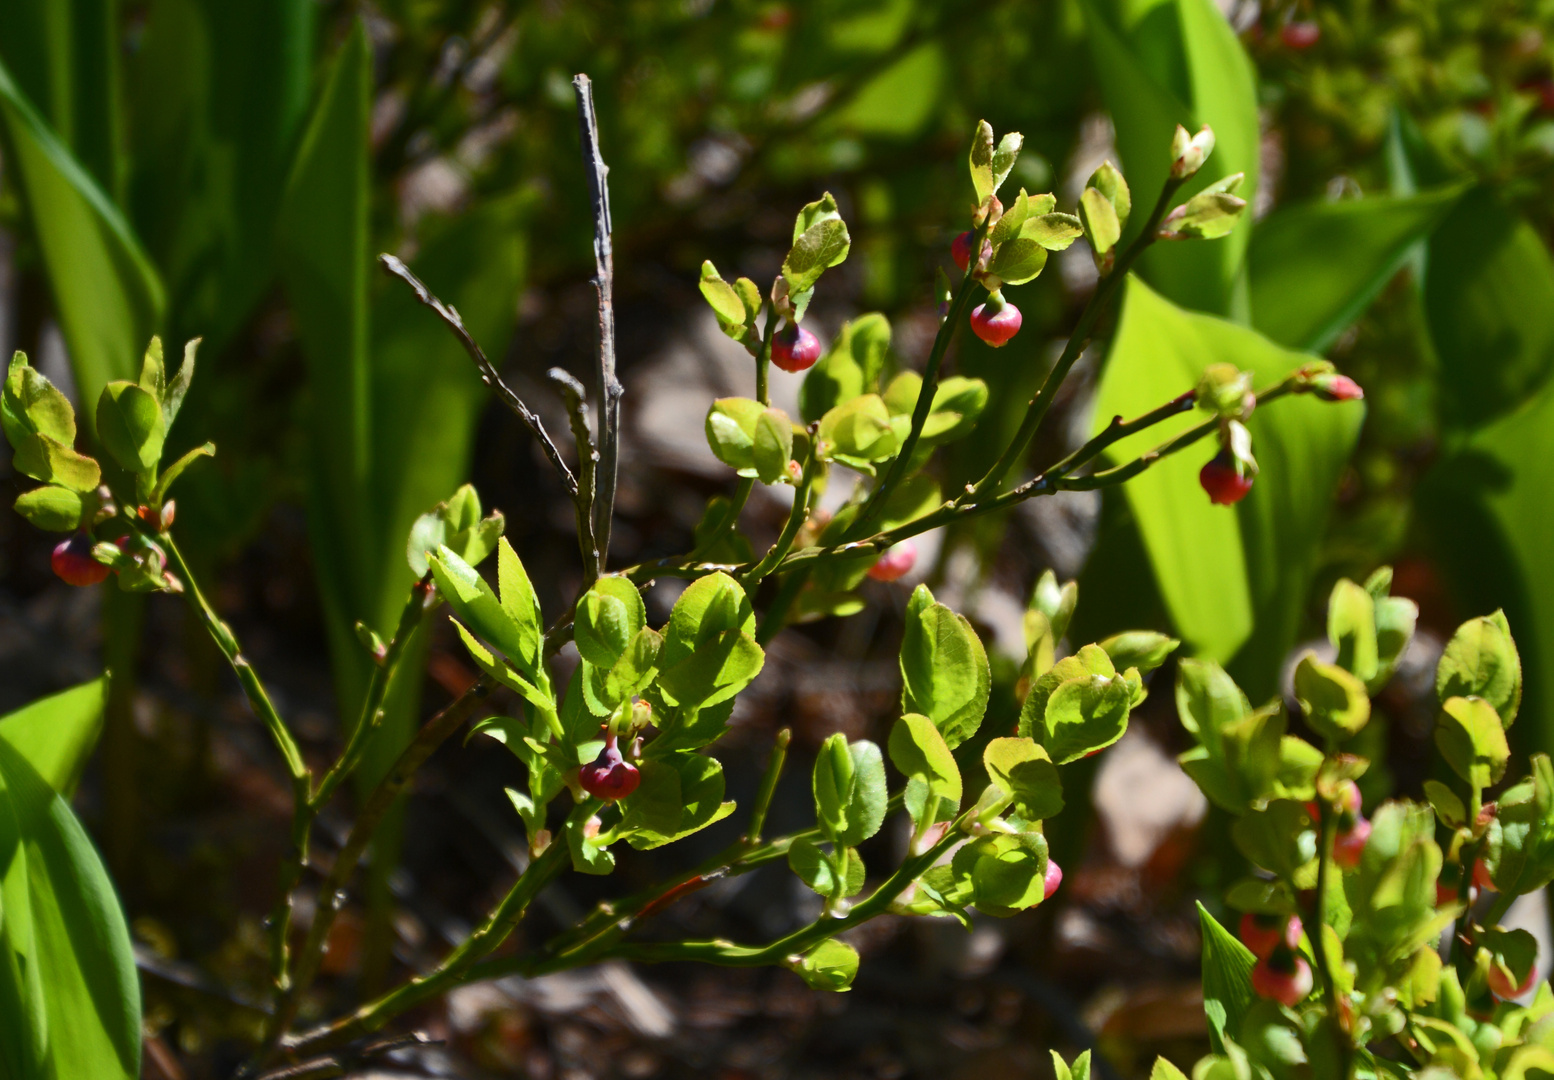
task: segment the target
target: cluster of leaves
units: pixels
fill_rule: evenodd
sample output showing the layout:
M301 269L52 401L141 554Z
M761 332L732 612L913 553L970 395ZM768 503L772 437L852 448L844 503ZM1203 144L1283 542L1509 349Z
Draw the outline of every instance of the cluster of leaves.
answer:
M33 525L51 532L87 532L112 520L125 506L133 531L117 542L97 545L92 556L117 572L121 589L143 593L177 586L165 571L166 554L137 527L144 526L154 533L173 520L174 506L168 498L169 489L190 464L215 452L210 442L189 451L162 470L161 463L167 433L182 405L193 375L198 340L189 342L177 375L167 378L160 339L154 338L146 352L138 382L116 380L104 386L95 411L97 443L107 452L101 461L76 450L76 417L68 398L30 365L24 353L14 353L0 400L0 414L18 471L44 484L19 496L14 508Z
M1232 885L1225 899L1230 907L1300 932L1297 958L1283 970L1305 972L1308 957L1320 978L1281 985L1269 978L1270 948L1243 933L1244 946L1204 911L1204 981L1215 1052L1194 1075L1278 1078L1312 1076L1524 1076L1554 1061L1541 1019L1554 1011L1554 996L1544 984L1528 1006L1512 1001L1531 991L1537 947L1530 933L1498 927L1512 900L1554 880L1554 844L1546 813L1554 794L1546 755L1532 757L1530 775L1487 802L1486 792L1504 778L1509 760L1505 730L1515 718L1522 688L1519 658L1503 614L1470 620L1448 642L1437 669L1438 716L1435 739L1449 779L1426 781L1427 803L1387 800L1364 819L1355 782L1371 763L1357 752L1370 717L1370 698L1388 681L1413 634L1417 611L1411 601L1389 595L1391 572L1383 568L1362 586L1344 579L1334 588L1327 613L1332 662L1309 652L1295 666L1293 691L1300 717L1322 746L1289 733L1282 700L1255 709L1232 680L1213 663L1184 660L1178 667L1177 704L1183 724L1199 744L1181 756L1182 765L1214 803L1235 816L1231 837L1257 873ZM1443 957L1441 936L1453 929Z

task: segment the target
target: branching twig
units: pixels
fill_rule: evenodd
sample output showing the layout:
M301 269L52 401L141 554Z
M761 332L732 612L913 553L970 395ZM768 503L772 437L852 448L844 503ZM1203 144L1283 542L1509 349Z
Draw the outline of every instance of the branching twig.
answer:
M577 480L563 460L559 450L548 434L541 420L502 379L465 326L458 312L433 295L399 258L389 254L381 254L378 260L386 271L402 280L412 288L419 302L433 310L453 332L474 362L484 383L530 428L571 496L575 498L578 492Z
M960 501L979 499L991 491L995 491L1011 468L1022 459L1054 400L1058 390L1087 344L1101 317L1126 279L1131 266L1156 239L1158 226L1182 181L1168 177L1154 208L1142 230L1122 253L1091 295L1059 358L1031 402L1017 434L990 470Z
M617 479L621 399L624 392L616 374L615 335L613 308L613 256L611 242L612 227L607 180L608 168L602 159L591 81L586 74L574 76L583 157L587 172L595 228L594 249L596 268L594 282L598 297L599 339L597 376L599 407L599 456L593 512L593 531L598 547L601 572L607 564L610 534Z
M582 586L585 590L599 577L602 567L602 557L592 511L596 501L597 467L600 457L588 424L585 390L581 383L562 368L554 367L546 375L558 386L566 405L579 461L580 489L574 501L579 537L579 543L584 565L584 580Z
M281 996L269 1026L262 1055L272 1051L294 1018L301 997L316 976L330 930L339 912L347 884L379 825L416 773L433 752L466 721L491 690L488 683L481 680L426 722L368 797L320 889L313 920L297 959L289 986Z
M435 1045L437 1041L428 1039L419 1033L416 1032L373 1041L350 1051L315 1058L267 1072L255 1080L326 1080L330 1078L343 1077L374 1059L407 1047Z

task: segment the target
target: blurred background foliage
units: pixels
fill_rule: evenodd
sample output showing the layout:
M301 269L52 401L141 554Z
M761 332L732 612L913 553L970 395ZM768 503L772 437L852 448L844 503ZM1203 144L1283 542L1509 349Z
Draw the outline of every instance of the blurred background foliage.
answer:
M1033 452L1033 468L1112 415L1178 392L1213 358L1272 374L1305 350L1328 356L1367 388L1364 424L1292 408L1254 423L1264 476L1238 511L1208 508L1185 461L1103 501L1054 499L946 536L931 576L996 635L1002 596L1019 608L1043 568L1082 579L1076 639L1154 624L1223 661L1254 694L1273 695L1291 646L1312 637L1331 581L1391 562L1430 630L1503 605L1529 662L1524 750L1554 745L1554 574L1545 550L1554 530L1554 265L1554 4L1546 0L1413 0L1214 4L1207 0L379 0L13 0L0 6L0 219L4 253L2 345L27 349L89 409L103 381L128 375L151 333L206 340L175 452L214 437L220 456L185 480L178 511L195 564L222 573L224 603L241 619L273 618L281 685L326 716L353 717L367 669L352 623L389 630L412 578L401 554L410 521L469 476L500 509L552 612L571 597L567 504L526 439L491 404L456 343L371 263L378 251L396 252L454 306L528 399L555 413L540 373L555 364L586 373L593 344L589 222L570 76L592 75L611 179L625 407L672 407L676 379L697 425L708 387L727 394L695 328L709 322L694 288L701 259L763 281L777 270L794 207L830 189L853 230L853 255L813 307L819 327L875 309L892 319L898 362L920 364L932 326L932 274L967 221L966 138L979 118L1027 139L1014 181L1069 205L1101 159L1119 161L1139 203L1154 198L1172 123L1213 123L1220 144L1200 182L1245 170L1256 217L1219 245L1164 245L1152 252L1117 324L1111 358L1093 348ZM161 825L212 804L209 733L146 721L134 675L197 700L219 686L218 658L137 602L115 595L102 606L102 647L115 672L94 818L132 915L167 915L153 838ZM981 427L943 463L945 490L981 474L1005 443L1096 277L1077 249L1014 293L1027 329L998 353L966 337L954 362L993 390ZM642 434L629 435L616 565L685 550L705 501L730 485ZM876 592L862 632L826 623L805 632L843 656L888 655L897 599ZM48 594L44 541L7 525L3 587L19 602ZM421 686L410 681L375 752L379 767L420 711ZM390 934L389 859L377 859L367 940ZM187 783L158 780L169 730L186 732ZM47 663L22 673L7 705L65 684ZM444 688L463 677L431 640L429 671ZM342 734L329 719L303 732L318 747ZM752 505L753 528L774 527L775 514ZM1406 745L1392 763L1407 784ZM1395 703L1407 737L1412 705Z

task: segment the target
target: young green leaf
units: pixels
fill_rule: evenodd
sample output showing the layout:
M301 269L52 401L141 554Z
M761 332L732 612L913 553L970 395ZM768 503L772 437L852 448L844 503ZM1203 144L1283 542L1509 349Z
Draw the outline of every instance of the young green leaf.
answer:
M694 652L671 665L664 657L669 653L667 642L660 659L661 669L656 686L668 704L699 708L717 704L732 697L744 689L760 671L764 663L764 651L750 634L728 629L698 644Z
M753 608L745 592L733 578L720 571L697 580L685 589L675 603L664 631L664 648L660 666L667 668L687 658L701 645L726 631L736 631L753 637L756 628Z
M1048 855L1046 839L1042 834L1033 832L979 837L957 850L952 860L952 869L957 875L971 880L974 905L985 914L1003 916L1038 905L1044 897Z
M1327 622L1327 635L1337 652L1336 664L1367 683L1375 677L1379 664L1375 601L1367 590L1346 578L1335 584L1329 599Z
M1450 697L1481 697L1496 711L1507 729L1514 721L1520 705L1522 690L1521 661L1503 612L1497 611L1494 615L1472 619L1460 626L1446 647L1437 668L1436 689L1438 697L1443 703Z
M800 212L795 222L792 245L782 265L782 275L787 284L790 296L797 296L811 290L825 270L838 265L845 260L850 249L850 238L846 224L841 218L833 196L827 192L820 200L806 205Z
M735 469L743 476L756 476L755 459L756 426L767 409L757 401L741 398L716 399L709 410L705 423L706 437L715 456L725 464Z
M1445 761L1463 780L1480 789L1498 781L1504 773L1510 754L1503 724L1493 707L1481 698L1450 697L1443 704L1437 722L1435 742Z
M581 657L590 663L608 669L621 657L634 637L646 626L646 612L638 590L628 579L617 576L604 576L594 583L578 602L574 617L574 639Z
M926 715L932 719L950 748L958 745L977 731L986 710L991 686L990 666L983 645L968 621L943 604L936 603L926 585L916 587L908 604L900 660L903 679L902 710Z
M1112 635L1097 644L1107 653L1116 669L1122 672L1134 667L1144 675L1156 668L1181 645L1179 640L1154 631L1129 631Z
M890 324L883 314L871 313L844 323L829 350L806 375L800 391L800 414L805 423L814 423L836 406L875 389L885 365L891 338Z
M1496 888L1505 895L1521 895L1534 892L1554 880L1554 769L1547 754L1536 754L1532 756L1530 776L1503 793L1498 801L1497 813L1490 827L1490 841L1485 861Z
M160 403L149 393L136 384L125 381L115 381L105 386L97 408L97 431L102 444L124 469L132 474L151 470L159 463L166 431L165 422Z
M1295 695L1310 725L1329 739L1340 740L1355 736L1370 718L1370 701L1363 681L1344 668L1322 662L1309 650L1298 663L1294 678Z
M24 493L18 497L14 505L15 510L32 525L46 531L61 532L71 532L81 527L85 504L81 494L57 485L46 485Z
M816 453L823 460L835 460L870 475L874 473L873 464L895 455L899 447L899 441L884 402L878 394L864 394L842 403L825 413L819 423Z
M1115 743L1126 731L1133 693L1127 679L1120 675L1108 677L1098 674L1069 679L1059 684L1052 692L1044 710L1041 741L1056 764L1066 764Z
M1026 737L1005 737L991 740L984 749L983 760L990 780L1011 796L1021 818L1030 822L1041 821L1057 815L1063 808L1062 788L1058 772L1045 748Z
M753 434L752 460L757 478L765 485L789 478L788 465L793 456L793 424L783 410L768 408L757 418Z
M927 793L958 808L962 797L962 782L959 770L942 735L930 719L920 714L906 713L893 726L888 742L889 758L903 774L926 785Z

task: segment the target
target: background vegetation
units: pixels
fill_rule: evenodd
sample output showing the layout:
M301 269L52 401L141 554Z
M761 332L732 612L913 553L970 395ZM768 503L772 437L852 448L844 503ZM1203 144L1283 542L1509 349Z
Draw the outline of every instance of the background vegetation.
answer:
M540 374L555 364L583 374L594 338L588 193L579 161L570 75L591 74L612 178L620 349L630 427L614 556L621 565L682 550L726 474L666 435L726 377L695 284L701 259L760 280L776 271L794 209L830 189L852 227L853 256L811 318L828 329L865 310L889 315L901 364L920 364L932 330L933 274L965 220L964 139L979 118L1027 137L1016 182L1070 201L1101 158L1117 158L1137 193L1157 187L1172 124L1215 126L1214 175L1246 170L1255 213L1226 244L1163 246L1144 261L1143 281L1175 305L1251 326L1281 347L1327 355L1367 388L1365 423L1295 410L1253 421L1266 476L1235 512L1206 506L1188 460L1100 500L1074 499L954 529L936 550L927 577L997 639L1046 567L1081 580L1076 639L1151 624L1226 665L1254 698L1272 694L1294 644L1318 636L1330 584L1389 561L1437 642L1465 616L1504 606L1528 667L1520 750L1554 745L1554 577L1544 550L1554 530L1554 267L1549 254L1554 127L1554 11L1546 2L1235 4L1226 15L1206 0L499 3L421 0L364 5L307 0L17 0L0 8L0 209L6 253L4 333L89 410L105 381L134 376L147 337L206 340L174 454L217 437L220 457L187 475L177 502L195 565L219 576L218 604L277 676L312 754L335 748L369 674L351 627L358 618L387 634L412 578L401 554L411 520L468 478L499 508L549 610L569 600L577 577L567 499L440 326L372 266L378 251L397 252L451 304L530 401L553 402ZM111 667L102 748L77 799L141 942L153 1066L171 1075L220 1075L265 966L258 920L269 904L285 790L215 653L171 601L73 593L47 575L47 541L5 516L0 700L15 707ZM827 1074L935 1067L869 1008L958 994L977 1051L1034 1069L1020 1048L1081 1039L1112 984L1124 984L1133 1020L1101 1031L1121 1071L1150 1040L1194 1039L1191 1024L1151 1028L1137 985L1190 975L1197 956L1181 906L1229 875L1213 842L1217 818L1154 846L1143 868L1122 869L1081 804L1069 806L1053 847L1064 866L1094 865L1067 923L1047 910L1004 935L984 970L937 938L903 932L884 944L918 989L861 981L849 1024L880 1033L849 1040L811 1003L696 1026L702 999L778 995L768 983L681 986L674 1038L602 991L570 1011L532 992L478 1007L449 1051L488 1069L687 1070L806 1068ZM402 859L383 854L332 962L340 983L380 984L479 909L468 893L509 857L518 828L507 807L468 794L512 765L476 746L445 749L405 828ZM902 593L879 587L864 619L791 632L723 753L735 774L786 723L809 748L835 729L862 736L890 712ZM981 474L1004 444L1095 280L1083 252L1010 294L1026 314L1025 331L1003 351L962 340L956 370L988 380L993 406L949 460L945 490ZM1177 393L1205 362L1191 327L1129 300L1109 347L1086 355L1080 389L1060 402L1069 436ZM433 686L402 685L391 726L403 732L472 677L440 630L419 641ZM1405 681L1385 699L1397 789L1416 792L1429 713ZM783 920L787 898L710 900L678 918ZM619 1047L609 1065L567 1032L591 1028ZM1182 748L1168 707L1147 727L1165 748ZM775 535L783 509L756 501L746 514ZM995 700L1014 708L1014 662L1006 662ZM935 969L961 973L951 990L933 986ZM647 854L621 872L655 877ZM381 739L366 778L396 749ZM1061 1006L1076 988L1091 1012Z

